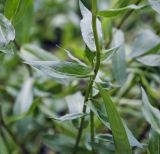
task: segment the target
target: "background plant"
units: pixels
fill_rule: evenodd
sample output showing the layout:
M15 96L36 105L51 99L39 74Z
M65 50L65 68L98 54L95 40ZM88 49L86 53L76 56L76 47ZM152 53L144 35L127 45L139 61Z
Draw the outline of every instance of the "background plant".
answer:
M160 0L107 0L76 1L74 0L67 1L63 0L45 0L1 0L0 5L0 72L0 153L5 154L37 154L46 153L85 154L89 153L94 154L115 154L129 154L133 153L140 154L160 154L160 120L159 103L160 98L159 94L160 90L160 61L159 48L160 40L159 36Z

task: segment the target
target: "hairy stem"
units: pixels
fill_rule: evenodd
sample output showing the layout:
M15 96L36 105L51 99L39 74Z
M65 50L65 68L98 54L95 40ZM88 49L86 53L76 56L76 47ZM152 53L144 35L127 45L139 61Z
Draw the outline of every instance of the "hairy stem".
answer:
M97 28L97 20L96 16L97 8L97 0L92 0L92 25L94 37L96 48L96 61L94 69L94 74L90 79L86 92L85 98L84 100L83 113L86 113L86 104L88 100L91 93L93 84L98 72L100 65L100 48L98 35ZM86 117L82 117L79 130L76 140L75 146L74 149L73 154L76 154L78 149L78 147L82 134L85 118ZM92 135L94 135L93 133Z

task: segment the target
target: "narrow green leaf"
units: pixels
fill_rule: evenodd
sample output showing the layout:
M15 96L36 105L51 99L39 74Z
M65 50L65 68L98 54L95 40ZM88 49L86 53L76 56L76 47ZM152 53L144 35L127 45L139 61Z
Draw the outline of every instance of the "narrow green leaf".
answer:
M110 134L98 134L94 137L100 141L108 142L113 143L114 143L113 138L114 137Z
M142 55L147 53L148 52L152 49L159 45L160 43L160 37L153 32L153 31L149 29L145 29L147 30L144 30L140 32L139 32L134 41L132 47L133 45L132 50L132 51L130 55L128 56L131 58L135 58Z
M44 73L44 74L54 78L68 78L72 77L83 78L90 77L92 75L92 71L91 68L87 67L84 66L77 63L62 61L27 61L26 63L30 65Z
M29 110L32 105L33 98L33 94L32 89L33 91L33 85L34 81L33 78L28 78L24 83L21 90L18 95L16 99L16 101L14 105L14 112L17 116L17 114L21 114L25 113Z
M30 12L27 12L28 8L30 5L31 3L32 5L34 1L32 0L20 0L19 6L16 14L13 19L13 21L14 25L18 23L20 20L21 18L22 20L22 17L26 14L30 14Z
M21 0L6 0L4 11L5 16L9 19L12 19L16 14Z
M97 16L108 17L113 17L121 14L127 12L125 11L134 10L138 10L143 8L147 6L145 5L138 5L140 6L133 4L122 8L114 9L110 9L97 12Z
M137 61L145 65L153 67L160 67L160 54L151 54L144 56L136 59Z
M159 134L155 131L151 129L149 136L149 146L148 147L150 154L159 154L160 152L160 134Z
M110 125L108 121L108 117L107 113L105 109L105 105L101 103L95 102L93 103L89 102L88 105L90 108L100 120L107 128L111 129ZM129 142L132 147L137 147L142 148L145 146L139 142L134 136L130 130L124 122L123 123L123 124L125 128L128 138Z
M127 76L126 67L125 50L124 43L124 35L122 31L120 30L115 30L113 37L112 45L113 47L118 46L120 46L116 53L113 55L112 60L112 69L114 77L119 85L123 85L126 80Z
M25 7L26 7L25 10L24 9L22 13L24 14L21 17L20 15L21 20L18 20L20 21L15 23L14 21L16 32L16 41L20 44L22 44L30 42L31 30L31 29L33 26L34 9L34 4L33 0L28 0L28 2L26 2ZM26 0L21 0L21 3L24 3L22 2ZM20 9L18 12L19 14ZM15 17L17 17L16 15Z
M9 42L14 40L15 38L15 32L14 28L11 23L6 17L1 14L0 15L0 46L3 47L1 46L6 46Z
M118 112L117 112L115 104L112 101L110 97L106 91L99 85L97 85L100 92L100 94L103 99L105 106L106 111L108 116L108 118L110 125L113 136L114 141L116 149L116 153L119 154L132 154L132 149L129 142L125 129L125 128Z
M48 118L53 118L54 120L63 121L61 122L66 121L68 121L78 119L84 116L86 116L82 113L69 113L71 114L66 114L66 115L59 117L49 115L51 116Z
M151 4L150 5L152 8L153 9L158 13L160 14L160 1L158 0L149 0L147 1Z
M80 23L81 31L83 39L85 43L92 52L95 52L96 50L95 42L94 37L92 26L92 13L85 7L81 1L79 1L79 2L81 13L83 17L83 18ZM97 29L100 42L102 42L103 38L102 31L101 23L97 18Z
M147 121L156 132L160 134L160 112L157 108L153 107L150 103L147 95L144 89L142 88L141 87L142 95L142 111L144 116Z

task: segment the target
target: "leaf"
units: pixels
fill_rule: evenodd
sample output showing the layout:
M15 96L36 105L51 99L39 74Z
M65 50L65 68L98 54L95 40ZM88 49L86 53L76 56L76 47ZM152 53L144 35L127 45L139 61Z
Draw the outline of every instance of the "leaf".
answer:
M18 23L20 20L20 18L21 20L23 16L28 13L29 15L30 13L31 12L27 12L28 8L31 4L33 4L34 1L32 0L20 0L19 6L16 14L13 19L13 21L14 25Z
M24 11L23 16L20 16L21 20L17 23L13 23L15 24L16 34L16 41L20 44L22 44L30 42L31 32L32 28L34 25L33 26L34 10L34 4L33 0L27 0L30 2L26 2L28 3L24 5L28 6L25 8L27 9L23 11L23 13ZM21 3L23 3L22 1L26 1L25 0L21 0L21 1Z
M81 65L86 66L86 64L84 63L74 56L73 56L71 52L57 45L57 47L65 51L66 52L68 57L72 60L80 64Z
M108 129L111 129L110 125L108 121L108 117L107 113L105 109L105 105L101 103L97 103L95 102L93 103L89 102L88 105L90 108L100 120ZM145 146L139 142L134 136L130 130L127 126L123 120L123 124L125 128L128 138L129 142L132 147L137 147L142 148Z
M96 50L95 42L94 37L92 26L92 13L85 7L81 1L79 1L79 2L81 13L83 17L83 18L80 23L81 31L83 39L88 48L93 52L97 51ZM99 20L97 18L97 28L99 41L102 42L103 39L102 30L101 24Z
M6 17L1 14L0 15L0 46L6 46L9 42L14 40L15 38L15 32L14 28L11 23Z
M82 113L84 101L84 98L80 92L78 92L72 95L66 96L65 99L67 103L69 109L69 113Z
M14 54L13 48L9 45L8 45L4 47L0 46L0 51L7 54Z
M147 95L144 89L141 87L142 95L142 111L144 116L146 120L156 132L160 134L160 112L157 108L153 107L150 103Z
M159 134L155 131L151 129L150 133L149 134L149 143L148 147L150 154L159 154L160 152L160 134Z
M148 52L152 49L159 45L160 44L160 40L159 36L157 36L154 32L149 29L145 29L147 30L144 30L138 33L138 34L133 43L132 52L129 56L131 58L135 58L142 55L147 53Z
M86 115L82 113L69 113L71 114L67 114L65 115L60 117L52 116L50 114L50 118L54 118L52 119L56 120L64 122L62 121L68 121L78 119Z
M27 117L30 115L32 115L38 104L40 100L38 97L35 101L34 100L31 106L28 111L18 115L15 115L7 117L5 119L6 124L10 124L14 122L18 121Z
M25 113L29 110L32 105L33 98L33 94L32 89L33 91L33 85L34 81L33 78L28 78L24 83L21 89L21 90L18 95L16 99L16 101L14 105L14 112L16 115Z
M16 14L21 0L6 0L4 11L5 16L9 19L11 20Z
M126 80L127 76L126 67L125 50L124 43L124 35L122 31L120 30L115 30L114 36L113 37L112 46L119 46L119 48L115 54L113 55L112 60L112 69L114 77L118 83L119 85L123 85Z
M147 55L136 59L137 61L145 65L153 67L160 67L160 54L149 54L151 55Z
M103 50L103 53L101 55L101 60L103 61L107 61L111 59L117 51L118 51L119 47L115 47L105 50Z
M22 59L27 60L58 60L58 58L54 56L54 55L43 49L33 44L27 44L22 46L20 55Z
M104 102L106 111L108 116L108 120L110 124L111 130L112 132L117 154L132 154L132 149L129 142L125 129L125 128L122 121L120 116L116 109L116 107L115 105L110 98L110 97L106 91L102 89L103 88L99 85L97 85L101 96Z
M110 9L97 12L97 16L108 17L113 17L121 14L126 12L130 10L138 10L143 8L147 6L145 5L138 5L140 6L133 4L129 5L125 7L116 9Z
M90 77L92 74L92 70L88 67L83 66L76 63L63 61L26 61L25 63L29 64L30 65L44 73L46 75L51 76L49 77L62 78L70 78L70 77L85 78Z
M150 5L152 8L153 9L158 13L160 14L160 1L158 0L149 0L147 1L151 4Z
M113 138L114 137L110 134L98 134L94 137L100 141L108 142L113 143L114 143Z

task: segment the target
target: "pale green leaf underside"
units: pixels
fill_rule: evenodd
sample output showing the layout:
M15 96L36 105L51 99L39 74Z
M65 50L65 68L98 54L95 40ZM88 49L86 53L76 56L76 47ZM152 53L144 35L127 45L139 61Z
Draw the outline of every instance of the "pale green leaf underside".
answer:
M6 46L9 42L14 40L15 38L15 32L14 28L11 23L4 15L0 14L0 46Z
M68 78L72 77L81 78L86 78L91 76L92 75L92 71L91 68L87 67L84 66L77 63L70 62L64 61L27 61L24 63L26 63L41 71L44 75L47 75L54 78Z
M149 54L151 55L147 55L136 59L137 61L145 65L153 67L160 67L160 54Z
M142 111L144 116L147 121L156 132L160 134L160 112L157 108L153 107L150 103L147 95L144 89L142 88L141 87L142 95Z

